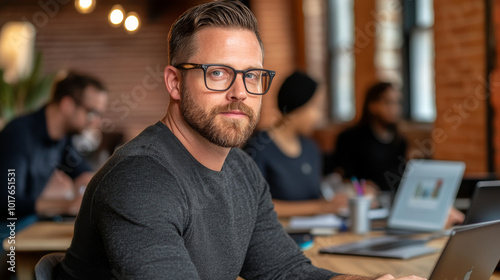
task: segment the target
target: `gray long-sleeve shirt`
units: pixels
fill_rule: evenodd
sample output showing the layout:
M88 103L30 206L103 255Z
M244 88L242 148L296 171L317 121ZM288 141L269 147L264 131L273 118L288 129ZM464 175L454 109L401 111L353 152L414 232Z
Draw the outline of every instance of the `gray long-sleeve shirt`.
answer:
M247 279L330 279L335 273L312 266L278 222L273 207L267 184L254 163L244 152L238 149L231 150L220 172L210 170L193 158L181 143L163 123L159 122L144 131L136 138L117 151L93 178L86 191L80 212L76 221L74 238L59 269L58 279L234 279L239 275Z

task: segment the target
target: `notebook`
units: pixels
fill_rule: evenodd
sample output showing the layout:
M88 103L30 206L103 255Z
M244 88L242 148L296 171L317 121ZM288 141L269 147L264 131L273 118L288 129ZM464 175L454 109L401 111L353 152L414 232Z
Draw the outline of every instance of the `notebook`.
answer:
M444 229L449 210L456 195L465 167L464 162L450 161L424 160L410 160L404 172L400 186L396 194L394 202L388 218L388 232L400 231L406 235L398 236L385 236L342 245L319 249L323 253L341 254L406 259L436 252L435 248L427 247L426 243L440 234L425 238L415 239L408 235L424 232L438 232Z
M500 259L500 244L499 240L500 234L500 221L494 221L459 227L453 230L448 241L437 262L428 280L462 279L466 280L473 279L490 279L493 272Z
M478 182L476 188L472 197L471 203L465 219L464 224L471 224L476 223L496 220L500 220L500 181L496 180L497 181L484 181Z

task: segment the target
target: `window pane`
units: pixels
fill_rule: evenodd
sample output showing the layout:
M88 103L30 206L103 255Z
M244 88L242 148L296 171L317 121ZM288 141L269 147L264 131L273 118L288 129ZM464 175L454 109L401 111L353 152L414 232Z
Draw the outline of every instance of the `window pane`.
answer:
M354 31L353 4L352 0L330 0L331 13L332 25L332 36L331 37L333 46L342 46L351 48L354 43Z
M434 21L434 17L433 0L419 0L415 2L416 12L416 25L422 27L430 27L433 25Z
M435 120L436 115L435 102L435 90L434 67L434 52L433 33L432 29L415 29L411 37L411 48L410 67L411 75L410 79L411 89L411 105L412 119L419 121L431 122Z
M336 60L337 62L334 66L335 71L332 71L332 80L335 88L334 97L332 101L331 107L333 111L335 119L343 121L349 121L353 119L355 114L354 97L354 58L351 51L346 51L346 52L338 54Z
M402 57L403 35L401 17L402 8L399 0L377 0L376 4L377 10L377 30L375 56L374 60L377 71L377 76L380 80L393 82L397 86L402 85Z
M331 78L330 76L332 95L331 102L332 114L333 118L340 121L349 121L353 119L355 114L354 97L354 57L353 53L354 39L354 19L353 0L329 0L329 15L330 33L329 35L330 41L331 67L330 65Z

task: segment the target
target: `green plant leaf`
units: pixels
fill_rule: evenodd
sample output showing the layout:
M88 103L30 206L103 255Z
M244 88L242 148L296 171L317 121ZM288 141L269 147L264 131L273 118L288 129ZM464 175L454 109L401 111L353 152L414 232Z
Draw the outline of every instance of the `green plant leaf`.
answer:
M6 122L10 120L14 115L14 108L15 104L14 95L14 91L13 87L9 84L5 82L4 77L4 72L1 68L0 71L0 118L4 119L5 121Z
M4 121L5 123L13 117L33 110L40 106L42 102L47 101L55 75L53 73L42 75L42 55L40 51L36 52L32 71L28 76L22 79L15 84L6 83L3 77L3 72L0 68L1 73L0 77L0 116Z

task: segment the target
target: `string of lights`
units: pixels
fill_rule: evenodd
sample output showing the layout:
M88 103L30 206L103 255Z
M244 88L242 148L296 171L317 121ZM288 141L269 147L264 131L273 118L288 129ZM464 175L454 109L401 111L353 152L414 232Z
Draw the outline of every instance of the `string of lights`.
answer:
M130 33L135 33L139 29L140 25L140 20L138 14L135 12L131 11L127 13L122 5L116 4L112 8L108 15L108 19L112 26L118 27L123 24L126 31ZM75 7L77 11L83 14L89 14L95 9L96 5L96 0L75 0Z

